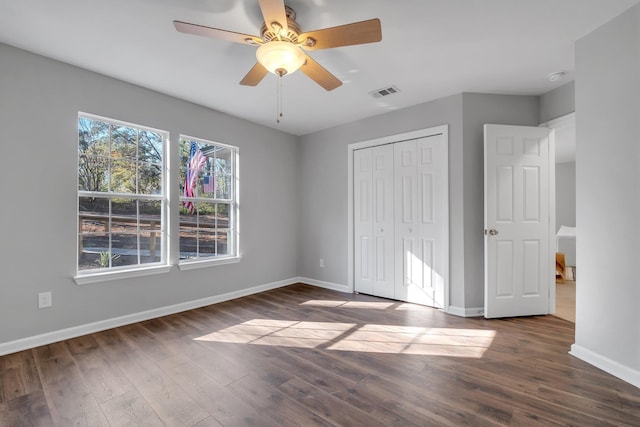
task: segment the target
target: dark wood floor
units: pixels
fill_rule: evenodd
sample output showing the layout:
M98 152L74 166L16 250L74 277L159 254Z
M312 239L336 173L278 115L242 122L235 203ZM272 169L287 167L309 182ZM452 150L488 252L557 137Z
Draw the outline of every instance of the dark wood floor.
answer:
M552 316L495 320L457 318L433 309L360 295L344 294L303 285L293 286L0 357L0 426L127 426L142 425L195 426L244 425L274 426L345 425L367 426L490 425L633 425L640 426L640 390L567 354L574 335L573 324Z

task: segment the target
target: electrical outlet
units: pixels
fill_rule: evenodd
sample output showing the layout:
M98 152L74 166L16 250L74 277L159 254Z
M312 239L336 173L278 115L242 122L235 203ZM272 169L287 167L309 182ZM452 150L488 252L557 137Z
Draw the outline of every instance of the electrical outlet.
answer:
M52 294L53 293L49 292L38 293L38 308L42 309L43 308L51 307L52 305Z
M323 258L320 258L319 262L319 266L322 268L326 267L325 266L325 263Z

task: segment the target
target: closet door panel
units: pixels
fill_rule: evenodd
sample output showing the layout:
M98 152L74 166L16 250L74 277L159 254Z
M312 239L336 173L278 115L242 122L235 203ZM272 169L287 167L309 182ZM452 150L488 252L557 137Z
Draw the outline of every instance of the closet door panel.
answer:
M445 302L444 291L448 265L448 222L447 145L442 134L395 144L395 170L396 227L395 245L396 255L396 299L443 308Z
M394 175L395 189L394 193L396 218L394 243L396 272L395 279L395 295L398 300L409 301L412 286L422 283L422 273L417 228L417 215L418 211L417 196L418 189L417 174L416 141L411 140L394 144Z
M355 292L373 294L374 270L374 247L373 224L374 217L373 208L373 149L355 150L354 155L354 250L354 278Z
M418 298L425 304L440 308L444 308L444 291L448 265L447 253L448 249L448 150L446 142L441 134L430 137L418 139L416 143L417 156L418 192L418 202L421 207L419 216L418 231L422 244L420 256L423 274L419 289Z
M374 251L375 265L375 272L373 280L373 294L379 296L390 298L395 298L394 277L394 271L393 238L394 234L393 183L393 163L394 153L392 145L384 145L373 148L373 181L374 187L373 210L374 214L373 223L373 234L375 241Z

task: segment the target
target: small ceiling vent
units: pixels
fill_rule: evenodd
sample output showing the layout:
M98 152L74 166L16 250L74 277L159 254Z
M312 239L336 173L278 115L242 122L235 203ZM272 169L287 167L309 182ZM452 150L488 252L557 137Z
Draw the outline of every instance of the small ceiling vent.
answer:
M386 96L387 96L400 92L400 91L396 86L392 85L392 86L387 87L370 92L368 93L375 98L380 98Z

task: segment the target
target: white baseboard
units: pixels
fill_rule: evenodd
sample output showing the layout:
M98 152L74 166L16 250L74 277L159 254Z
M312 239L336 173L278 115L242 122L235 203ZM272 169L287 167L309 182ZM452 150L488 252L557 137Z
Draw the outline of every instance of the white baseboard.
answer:
M32 348L113 328L198 308L250 295L297 283L302 280L298 278L293 278L227 293L150 310L73 327L7 342L0 344L0 356Z
M343 285L330 282L321 281L313 279L303 277L299 277L296 279L300 282L327 289L341 292L346 293L352 293L352 292L347 285Z
M569 353L570 354L600 369L637 387L640 388L640 371L628 367L579 345L573 344Z
M462 308L464 307L450 306L444 311L448 314L456 315L460 317L478 317L483 316L484 312L484 308L482 307Z

